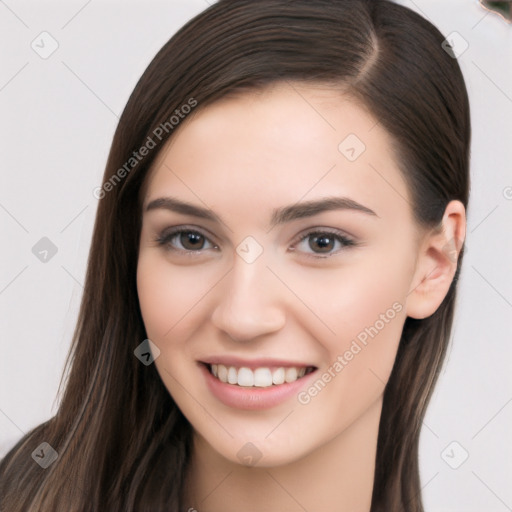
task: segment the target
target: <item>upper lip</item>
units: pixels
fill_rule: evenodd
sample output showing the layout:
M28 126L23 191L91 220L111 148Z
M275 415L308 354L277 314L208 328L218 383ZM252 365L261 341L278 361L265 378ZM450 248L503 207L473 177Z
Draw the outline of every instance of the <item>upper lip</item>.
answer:
M213 356L202 360L200 362L211 365L212 364L221 364L227 367L232 366L238 368L244 367L252 369L255 369L263 367L296 367L300 368L305 367L311 367L316 368L315 366L309 363L270 358L260 358L248 360L233 356Z

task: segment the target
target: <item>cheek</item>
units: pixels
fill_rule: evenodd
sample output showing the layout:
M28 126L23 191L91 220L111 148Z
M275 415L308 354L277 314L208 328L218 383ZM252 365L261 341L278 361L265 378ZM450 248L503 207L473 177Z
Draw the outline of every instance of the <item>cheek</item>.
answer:
M298 395L300 416L296 416L297 429L293 426L288 434L292 444L302 437L302 431L319 432L319 438L329 439L342 432L364 415L381 398L393 367L405 316L405 312L399 301L393 302L394 296L390 293L368 293L364 290L353 289L351 293L330 303L332 315L325 315L326 322L335 329L336 335L326 336L324 331L323 338L316 338L321 342L326 353L325 364L319 368L317 378ZM318 417L325 419L322 423L318 423Z
M376 322L378 329L384 331L393 322L404 305L409 279L404 265L396 263L384 269L378 267L371 259L361 264L352 263L329 269L320 269L314 273L310 269L292 274L283 269L281 273L284 281L293 286L293 291L303 304L309 307L311 314L303 315L295 317L309 323L308 327L315 330L315 335L322 339L331 347L336 348L336 344L353 338ZM386 328L382 329L381 315L385 323Z
M324 360L326 365L319 374L328 373L324 378L330 382L325 387L330 389L319 402L326 400L336 402L345 407L351 407L358 403L363 406L380 395L391 373L406 316L404 304L408 292L409 268L407 261L398 261L395 253L395 259L387 265L385 270L374 261L360 266L352 265L322 274L318 272L314 279L297 280L296 292L315 311L316 317L309 315L302 320L302 328L308 330L322 345L327 356Z
M208 292L210 279L200 270L193 267L172 265L161 256L153 254L140 254L137 272L137 286L140 306L148 336L165 343L176 337L176 332L187 328L193 322L194 316L200 308L201 299Z
M181 408L186 407L187 398L180 383L187 381L190 362L189 347L187 341L198 325L201 306L201 298L206 293L204 281L190 268L171 265L162 255L148 250L140 252L137 270L137 286L139 302L147 336L160 349L160 355L155 361L156 368L165 386Z

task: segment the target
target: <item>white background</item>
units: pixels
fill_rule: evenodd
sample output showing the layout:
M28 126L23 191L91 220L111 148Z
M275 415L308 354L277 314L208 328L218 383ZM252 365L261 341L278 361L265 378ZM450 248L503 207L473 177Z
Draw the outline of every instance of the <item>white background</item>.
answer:
M91 1L44 2L11 0L0 3L0 126L1 170L0 205L1 238L0 299L1 324L0 345L0 458L26 432L56 413L59 382L78 311L97 202L91 191L100 184L114 130L131 91L154 55L182 24L208 6L206 0L175 0L163 2ZM453 340L449 355L425 420L420 449L421 474L426 512L503 512L512 509L512 326L512 143L512 25L482 9L476 0L399 0L432 21L446 36L456 30L470 47L459 57L470 95L473 133L471 178L472 184L465 258L461 279ZM42 59L30 46L42 31L48 31L60 46L48 59ZM38 260L30 249L45 235L59 248L57 254L45 264ZM452 469L446 461L455 465L467 451L469 457L458 469Z

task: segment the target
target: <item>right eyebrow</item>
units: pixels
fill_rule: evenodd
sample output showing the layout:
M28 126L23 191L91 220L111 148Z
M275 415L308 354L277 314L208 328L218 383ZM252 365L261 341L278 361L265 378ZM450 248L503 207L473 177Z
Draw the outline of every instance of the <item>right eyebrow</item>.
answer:
M162 197L151 201L144 210L146 212L157 209L165 209L179 213L218 222L222 222L219 216L215 214L212 210L197 206L187 202L182 201L172 197Z

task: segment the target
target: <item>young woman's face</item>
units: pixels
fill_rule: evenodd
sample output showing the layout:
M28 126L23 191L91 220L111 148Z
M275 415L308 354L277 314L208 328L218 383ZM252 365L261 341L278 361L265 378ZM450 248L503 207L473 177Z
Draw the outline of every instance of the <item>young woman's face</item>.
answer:
M145 199L137 278L139 298L147 335L160 351L155 363L162 381L204 444L232 462L270 466L289 463L343 437L349 430L377 424L382 395L393 365L407 311L407 294L413 289L418 245L408 192L393 157L388 136L369 114L350 100L330 90L296 84L275 86L265 91L219 101L188 119L158 158L149 177Z

